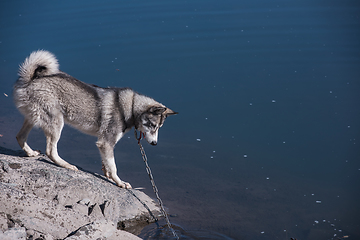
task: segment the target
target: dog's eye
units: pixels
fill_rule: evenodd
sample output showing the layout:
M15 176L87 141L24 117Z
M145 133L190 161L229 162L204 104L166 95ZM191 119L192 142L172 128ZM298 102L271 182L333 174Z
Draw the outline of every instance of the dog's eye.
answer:
M156 128L156 124L152 123L151 121L147 121L144 125L144 126L152 128Z

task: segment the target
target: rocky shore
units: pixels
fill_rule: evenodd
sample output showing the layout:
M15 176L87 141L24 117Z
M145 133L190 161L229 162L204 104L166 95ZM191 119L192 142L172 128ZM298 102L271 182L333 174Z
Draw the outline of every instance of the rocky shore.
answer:
M29 239L47 240L60 239L72 240L79 239L139 239L135 234L139 233L143 227L159 216L160 211L155 202L141 191L121 189L100 175L80 170L75 172L55 165L44 155L36 157L22 157L22 151L14 151L0 147L0 239Z

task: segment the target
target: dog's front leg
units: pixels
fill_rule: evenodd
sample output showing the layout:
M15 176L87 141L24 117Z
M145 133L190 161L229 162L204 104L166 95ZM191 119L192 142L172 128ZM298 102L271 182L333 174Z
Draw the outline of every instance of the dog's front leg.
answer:
M115 162L113 148L108 142L104 141L98 140L96 144L99 149L102 159L102 170L104 171L104 175L108 178L114 181L118 186L123 188L130 189L132 188L130 184L121 180L118 176L117 174L117 170Z

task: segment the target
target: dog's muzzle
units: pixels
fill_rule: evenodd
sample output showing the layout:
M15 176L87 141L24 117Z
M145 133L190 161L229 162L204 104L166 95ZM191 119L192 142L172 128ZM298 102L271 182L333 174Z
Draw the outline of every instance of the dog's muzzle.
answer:
M157 142L155 141L153 141L149 143L152 145L155 146L157 145Z

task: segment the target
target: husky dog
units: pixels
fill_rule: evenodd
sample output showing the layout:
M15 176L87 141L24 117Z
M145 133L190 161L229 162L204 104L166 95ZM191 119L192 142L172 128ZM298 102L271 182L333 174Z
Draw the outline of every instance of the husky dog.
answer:
M16 106L25 118L23 125L16 137L20 146L28 156L37 156L41 152L32 150L26 142L29 132L34 126L39 127L44 131L46 138L46 153L53 162L62 167L77 171L75 166L68 163L58 155L57 146L64 123L66 123L83 132L98 137L96 144L100 151L102 159L102 169L106 177L114 181L121 188L131 188L130 184L121 180L117 175L113 149L115 145L133 126L145 135L145 139L152 145L157 145L158 131L163 124L167 116L177 114L162 104L149 97L140 94L129 88L103 88L85 83L59 70L59 65L55 56L48 51L40 50L32 53L22 64L19 69L19 77L14 86L14 99Z

